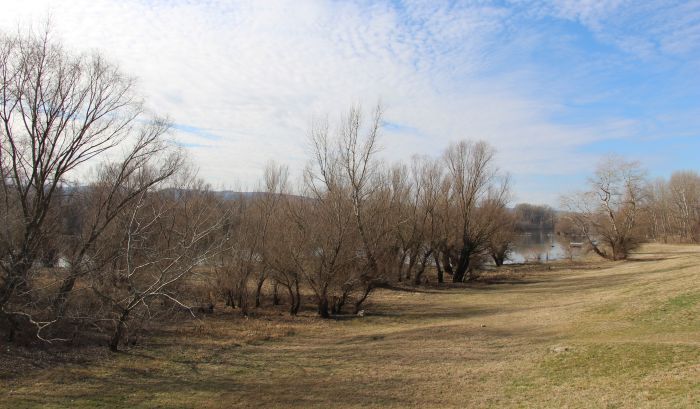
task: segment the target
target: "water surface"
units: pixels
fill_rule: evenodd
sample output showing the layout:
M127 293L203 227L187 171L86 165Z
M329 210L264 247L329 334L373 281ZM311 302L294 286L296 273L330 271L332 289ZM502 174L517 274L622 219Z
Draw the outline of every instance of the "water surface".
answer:
M514 244L514 249L511 253L506 263L511 264L537 261L544 262L551 260L555 260L578 257L581 251L581 247L571 247L569 238L557 235L553 232L539 231L534 231L518 235Z

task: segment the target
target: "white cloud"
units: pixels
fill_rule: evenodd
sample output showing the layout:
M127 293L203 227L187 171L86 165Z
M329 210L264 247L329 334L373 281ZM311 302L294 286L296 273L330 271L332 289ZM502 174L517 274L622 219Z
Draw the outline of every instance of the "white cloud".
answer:
M544 162L551 173L572 173L588 167L588 158L579 155L572 159L573 152L585 143L604 138L627 136L635 124L615 121L586 127L555 124L548 117L560 107L550 94L534 95L522 81L528 74L485 76L491 68L494 47L499 46L513 16L510 10L481 2L464 7L457 5L437 7L431 2L416 2L398 10L386 4L313 1L200 2L196 1L155 2L135 1L79 0L57 4L49 1L30 0L3 4L0 28L11 29L19 23L37 22L50 11L57 34L75 50L98 49L140 80L140 86L154 112L168 115L178 124L199 128L211 135L203 137L195 132L177 132L183 144L197 146L191 149L204 177L218 186L234 184L238 180L251 186L267 160L274 159L300 169L306 157L306 133L313 114L329 113L332 117L359 101L368 109L380 98L386 106L386 119L410 131L386 131L383 154L393 160L424 152L436 154L451 140L462 138L487 139L499 149L502 167L518 174L541 173ZM595 29L613 7L596 1L565 1L555 10L564 17L580 19ZM663 44L670 49L682 47L671 38Z
M538 12L543 15L553 15L557 17L578 21L590 30L602 41L612 44L629 53L645 59L652 58L660 54L680 55L700 50L700 0L663 0L649 1L621 0L560 0L539 2Z

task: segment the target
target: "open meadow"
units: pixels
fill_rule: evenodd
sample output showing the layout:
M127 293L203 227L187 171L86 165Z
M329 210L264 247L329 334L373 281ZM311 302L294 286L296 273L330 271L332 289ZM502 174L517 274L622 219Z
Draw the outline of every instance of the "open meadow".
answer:
M4 345L0 357L0 406L10 408L36 407L159 407L196 408L243 407L319 408L340 407L598 407L603 408L700 407L700 247L656 244L643 246L626 262L601 261L558 262L540 266L505 267L475 285L377 291L368 302L365 316L331 320L318 319L307 309L300 317L288 318L282 305L248 320L223 311L150 336L137 345L114 355L101 346L63 353L30 351Z

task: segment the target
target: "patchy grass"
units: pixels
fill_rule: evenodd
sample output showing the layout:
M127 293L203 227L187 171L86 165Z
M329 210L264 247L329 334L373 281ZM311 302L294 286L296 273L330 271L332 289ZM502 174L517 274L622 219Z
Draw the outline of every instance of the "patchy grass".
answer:
M30 352L3 345L0 353L0 407L166 407L170 408L267 407L291 408L364 407L586 407L615 408L700 407L700 287L700 247L648 245L627 262L552 263L542 267L507 268L491 274L486 283L473 287L428 288L420 291L377 291L362 318L323 322L309 313L296 319L287 317L282 309L268 309L248 321L225 311L154 334L126 352L112 355L99 348L62 354Z

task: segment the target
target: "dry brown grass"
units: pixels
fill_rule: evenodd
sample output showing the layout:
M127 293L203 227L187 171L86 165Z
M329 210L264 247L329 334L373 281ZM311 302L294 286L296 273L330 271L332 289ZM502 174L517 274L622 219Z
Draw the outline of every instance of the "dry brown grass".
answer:
M17 371L0 367L0 406L17 407L300 407L443 407L700 407L700 247L647 245L629 261L620 262L553 263L546 267L493 274L486 283L472 288L428 289L420 291L379 291L373 298L366 317L325 322L310 315L293 319L271 309L255 319L245 320L230 314L220 314L151 336L145 344L116 355L84 351L83 360L46 354L43 365L25 365L30 360L15 356L24 352L12 349L3 352L2 365L16 364Z

